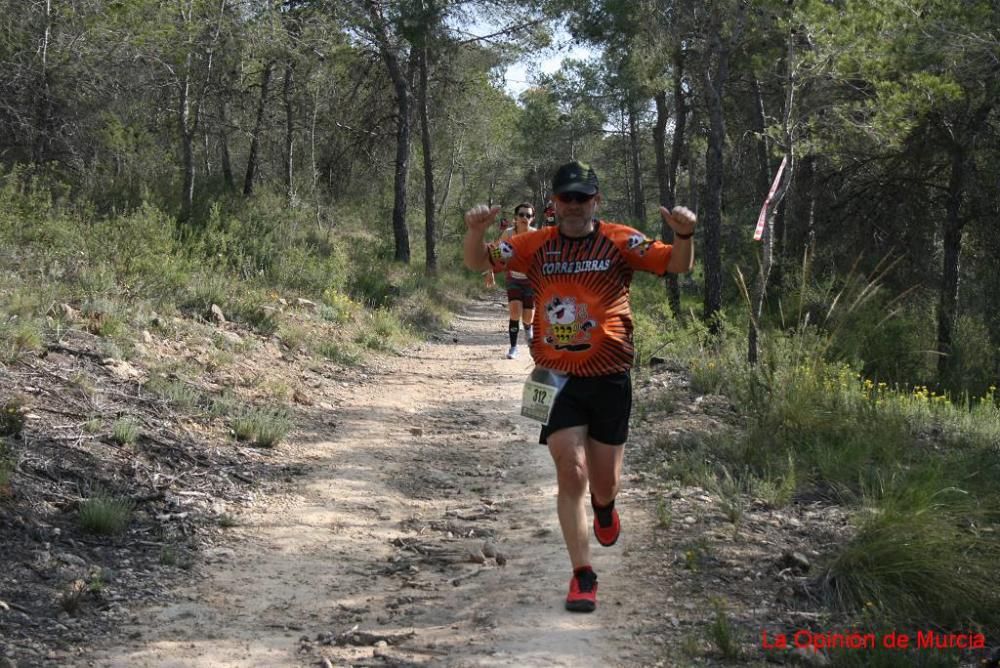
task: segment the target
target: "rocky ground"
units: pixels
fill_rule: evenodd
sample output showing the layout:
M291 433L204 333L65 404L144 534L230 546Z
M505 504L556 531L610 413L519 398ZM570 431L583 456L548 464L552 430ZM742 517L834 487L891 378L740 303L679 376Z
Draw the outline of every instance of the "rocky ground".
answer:
M762 649L761 634L840 628L808 595L813 561L847 532L847 520L835 506L806 500L777 511L746 497L737 510L720 494L670 481L670 445L732 425L735 416L724 398L691 394L681 371L660 366L636 376L637 408L619 505L625 532L616 547L593 549L600 583L598 612L573 616L561 608L570 574L555 515L553 467L532 423L518 415L519 386L531 366L527 360L506 360L504 305L496 300L474 303L449 331L399 354L353 369L315 359L230 326L171 322L148 334L132 364L102 356L92 335L74 333L44 357L23 359L0 376L2 393L24 397L25 427L7 449L17 468L0 504L0 666L648 666L828 663L824 653ZM246 401L282 398L292 407L293 432L275 448L254 448L233 440L211 400L224 395ZM75 517L80 503L98 487L132 499L136 508L128 531L112 539L85 534ZM193 405L149 392L149 379L182 363L204 369ZM141 435L133 445L117 445L108 435L110 421L123 414L139 420Z

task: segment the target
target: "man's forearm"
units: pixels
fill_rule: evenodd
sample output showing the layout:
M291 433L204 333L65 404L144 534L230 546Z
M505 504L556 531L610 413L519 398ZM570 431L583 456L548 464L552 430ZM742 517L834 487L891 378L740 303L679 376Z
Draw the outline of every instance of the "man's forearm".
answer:
M675 236L670 259L667 266L667 272L677 274L690 272L693 268L694 258L693 239L680 239Z
M483 233L474 231L470 229L466 233L464 240L464 260L465 264L470 270L479 271L490 269L491 266L489 262Z

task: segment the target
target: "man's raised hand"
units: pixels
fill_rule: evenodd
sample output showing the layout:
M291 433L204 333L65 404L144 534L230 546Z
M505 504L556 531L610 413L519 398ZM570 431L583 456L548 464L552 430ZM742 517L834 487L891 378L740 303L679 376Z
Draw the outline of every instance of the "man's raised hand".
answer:
M489 227L494 221L501 208L498 204L491 207L481 204L468 210L465 215L465 221L469 230L479 232L484 234Z
M686 207L680 206L675 206L672 211L662 206L658 209L664 221L676 234L685 235L691 235L697 223L697 219L694 213Z

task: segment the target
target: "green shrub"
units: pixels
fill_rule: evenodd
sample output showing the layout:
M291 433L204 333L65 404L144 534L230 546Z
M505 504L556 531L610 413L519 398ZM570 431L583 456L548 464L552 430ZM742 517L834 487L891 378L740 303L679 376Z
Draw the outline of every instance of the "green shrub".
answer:
M383 308L369 313L367 318L363 319L359 331L355 334L354 342L365 348L378 351L394 352L397 348L410 340L410 336L406 328L395 313Z
M875 313L871 314L872 319L878 317L882 324L862 332L864 336L859 342L855 355L861 362L860 366L864 377L889 384L909 384L922 381L933 371L933 365L928 363L936 360L926 352L935 348L935 324L931 315L912 308L902 311L891 317L879 316ZM846 332L841 334L840 339L846 337Z
M311 337L311 333L303 326L296 324L285 324L279 328L277 335L283 344L291 351L296 352L307 348L307 344Z
M280 323L280 316L277 310L267 305L261 296L254 294L249 294L227 303L227 317L244 323L263 336L271 336L278 331Z
M153 374L144 385L145 389L167 402L177 409L186 410L192 410L198 405L201 399L201 393L189 384L181 380L173 380L158 374Z
M352 344L340 341L338 337L329 337L321 340L316 346L316 353L331 361L344 366L356 366L361 360L361 354L357 347Z
M56 299L56 290L52 285L14 285L8 290L0 291L0 312L10 316L16 316L19 321L29 321L45 316Z
M0 363L10 364L18 360L23 354L39 352L44 349L44 339L42 325L38 322L31 320L22 320L18 319L13 322L0 323Z
M317 247L312 245L297 245L282 249L280 261L271 264L265 278L268 284L311 295L319 295L330 286L343 283L342 277L347 274L349 263L345 254L338 249L327 248L331 255L322 255Z
M995 580L995 568L1000 558L1000 542L995 535L979 534L977 527L994 524L1000 515L996 498L979 498L952 484L955 472L950 465L928 463L917 469L883 481L869 490L862 510L857 534L837 552L821 577L822 588L832 602L842 609L857 612L872 604L896 624L933 624L947 628L963 627L970 622L993 624L1000 622L1000 593L982 583Z
M95 297L84 302L81 306L81 315L88 319L88 329L93 333L99 336L113 339L123 336L128 329L128 319L123 305L113 300L101 297Z
M0 498L1 498L7 495L13 471L13 465L5 458L0 458Z
M731 661L738 659L742 653L738 639L726 612L724 605L720 600L713 601L714 617L708 629L708 639L713 643L724 659Z
M229 390L224 390L220 395L211 398L208 408L208 415L215 417L223 417L229 415L234 415L244 411L244 406L242 401Z
M333 288L327 288L322 295L322 302L319 312L323 319L338 324L346 324L354 319L360 309L360 305L353 301L348 296Z
M137 441L139 434L139 427L133 418L122 418L117 420L113 423L111 437L112 441L120 445L131 445Z
M6 401L0 408L0 436L20 437L23 431L25 424L25 415L26 411L24 401L19 398L14 398Z
M148 297L176 294L191 281L191 265L180 251L174 234L175 222L170 216L145 202L141 207L124 215L112 217L101 221L88 230L88 255L108 264L113 272L115 283L121 286L124 296L141 295Z
M402 299L398 308L401 321L420 332L426 333L440 331L448 327L451 322L451 313L445 305L427 293L419 292Z
M982 315L963 315L958 318L954 330L950 362L947 374L941 380L941 385L955 395L966 393L973 395L980 395L986 392L989 386L997 384L998 355L998 351L991 341L990 331Z
M0 499L9 494L11 480L13 476L14 465L11 459L4 442L0 440Z
M250 442L255 445L262 447L275 447L287 434L292 427L288 413L281 409L252 409L235 418L233 422L233 433L238 440Z
M347 278L344 288L352 299L371 308L382 308L391 306L401 293L400 285L404 282L406 269L394 267L389 260L392 256L391 239L385 239L369 234L357 234L344 241L353 249L351 273Z
M199 275L181 296L178 305L181 309L203 318L208 318L210 309L213 304L221 306L227 303L229 291L232 279L222 275L209 275Z
M91 533L106 535L119 534L127 528L135 505L129 500L123 497L114 497L98 491L94 496L81 503L79 510L79 520L83 529Z

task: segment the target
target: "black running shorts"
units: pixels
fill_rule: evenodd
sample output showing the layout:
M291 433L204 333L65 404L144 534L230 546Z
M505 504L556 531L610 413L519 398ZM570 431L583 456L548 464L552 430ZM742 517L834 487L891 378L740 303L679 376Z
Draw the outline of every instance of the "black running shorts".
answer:
M508 276L506 279L506 287L508 302L515 301L522 301L522 308L529 309L534 308L533 290L528 279L519 279Z
M611 445L623 445L627 439L632 402L632 393L630 373L623 373L593 377L571 376L557 397L548 424L542 427L539 443L546 444L549 435L561 429L587 424L590 437L600 442Z

